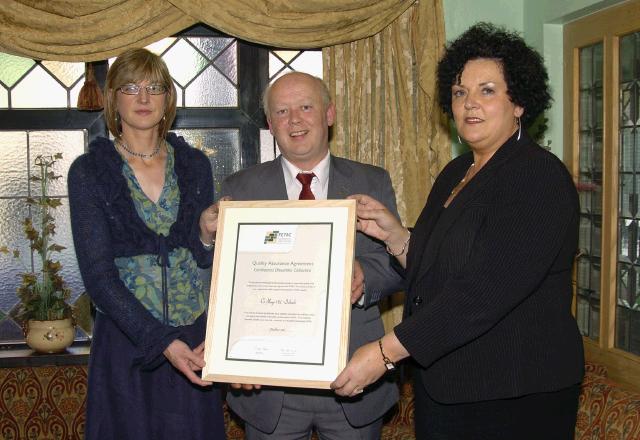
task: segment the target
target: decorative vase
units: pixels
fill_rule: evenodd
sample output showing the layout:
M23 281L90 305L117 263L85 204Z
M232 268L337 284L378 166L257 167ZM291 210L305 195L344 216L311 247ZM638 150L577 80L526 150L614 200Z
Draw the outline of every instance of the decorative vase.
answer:
M46 321L32 320L28 320L25 331L27 345L37 352L44 353L55 353L62 352L74 342L75 330L73 322L71 318L66 319Z

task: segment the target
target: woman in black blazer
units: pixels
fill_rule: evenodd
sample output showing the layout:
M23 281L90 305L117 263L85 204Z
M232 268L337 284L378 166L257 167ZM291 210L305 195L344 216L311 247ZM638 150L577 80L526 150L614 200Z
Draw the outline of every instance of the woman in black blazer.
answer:
M451 161L438 176L412 234L378 202L366 196L354 195L358 202L358 229L385 242L389 253L405 268L407 291L403 321L379 341L360 347L333 385L339 395L355 395L401 359L411 356L416 366L414 377L416 434L418 439L573 439L579 391L584 366L582 340L571 312L572 291L571 280L573 259L576 252L579 208L577 193L570 175L560 159L537 145L524 130L551 102L542 58L517 35L485 23L476 24L448 46L438 66L439 99L443 110L453 117L459 135L472 150Z

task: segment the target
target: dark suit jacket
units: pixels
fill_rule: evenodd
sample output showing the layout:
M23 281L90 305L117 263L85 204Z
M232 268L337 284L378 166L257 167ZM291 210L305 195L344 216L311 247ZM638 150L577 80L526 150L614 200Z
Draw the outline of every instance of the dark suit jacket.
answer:
M407 292L404 320L395 329L396 335L421 367L420 372L426 391L434 400L445 403L460 403L519 396L531 393L557 390L581 382L584 366L582 340L571 312L572 290L572 266L577 247L579 204L576 190L571 177L562 162L523 134L519 142L514 136L503 145L458 195L447 208L442 207L452 190L465 174L473 160L470 152L457 158L447 165L437 179L411 237L407 268Z
M366 291L364 308L352 307L349 355L361 346L382 337L384 332L379 310L375 303L382 297L402 289L401 277L392 268L383 244L357 232L355 252L365 274ZM367 194L382 202L390 210L397 215L395 196L388 173L381 168L331 156L328 187L328 199L343 199L349 195L357 193ZM223 183L221 193L230 196L235 200L284 200L288 199L282 167L281 157L238 172L228 177ZM226 396L230 406L242 418L260 430L269 433L275 429L281 412L284 393L283 389L264 387L261 391L249 393L231 392ZM354 426L362 426L370 423L383 415L398 399L397 386L386 377L364 389L364 393L355 398L340 398L347 420Z

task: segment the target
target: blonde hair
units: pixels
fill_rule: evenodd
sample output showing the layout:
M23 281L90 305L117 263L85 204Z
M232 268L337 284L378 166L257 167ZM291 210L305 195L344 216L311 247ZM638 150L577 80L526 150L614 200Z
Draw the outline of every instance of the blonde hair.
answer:
M144 48L134 48L126 51L119 55L109 69L106 78L104 98L104 115L108 129L114 137L120 138L122 129L117 110L117 95L119 87L131 83L138 83L145 80L164 85L167 89L164 116L159 125L158 131L161 138L165 138L175 118L176 112L176 91L167 67L161 57Z
M300 76L305 77L313 81L318 89L321 95L325 110L331 102L331 98L329 90L327 86L323 80L313 75L302 72L288 72L275 80L264 90L262 97L262 107L265 115L269 120L269 100L272 87L279 81L290 76Z

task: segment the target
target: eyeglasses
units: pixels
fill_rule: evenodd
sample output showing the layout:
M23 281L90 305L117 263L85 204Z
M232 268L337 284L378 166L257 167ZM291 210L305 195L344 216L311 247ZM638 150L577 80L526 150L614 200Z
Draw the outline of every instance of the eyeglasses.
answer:
M123 94L130 95L138 95L142 88L146 89L147 93L151 95L159 95L163 94L167 92L167 86L160 84L151 84L143 87L136 84L126 84L118 88Z

